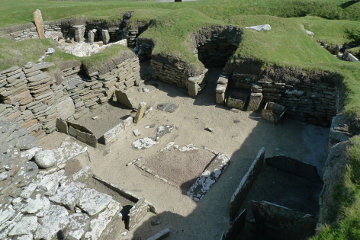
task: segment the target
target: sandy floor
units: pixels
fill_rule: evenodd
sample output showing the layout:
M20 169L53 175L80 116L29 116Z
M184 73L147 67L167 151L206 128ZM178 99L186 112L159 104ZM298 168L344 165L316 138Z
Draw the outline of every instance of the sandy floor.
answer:
M101 145L96 149L89 147L90 164L94 173L104 179L147 199L157 207L159 214L146 220L136 229L123 239L145 239L166 227L171 228L171 236L167 239L219 239L222 233L228 226L228 206L231 196L259 150L263 145L266 150L266 157L281 154L316 165L320 174L327 155L328 129L307 125L303 123L287 119L275 125L262 120L258 114L246 112L232 112L222 106L215 106L215 95L216 77L219 71L211 71L210 83L197 99L188 98L186 91L160 82L156 82L156 88L152 87L149 93L140 93L135 87L133 90L139 100L146 102L155 109L136 125L129 128L110 146ZM193 144L197 146L205 146L216 151L222 152L231 157L231 163L224 173L200 202L195 202L185 195L181 188L170 185L144 172L133 165L125 166L134 159L152 156L172 141L179 145ZM147 150L136 150L132 148L131 143L140 137L155 137L157 127L164 124L175 125L177 129L161 138L158 144ZM160 103L175 103L180 106L173 114L156 110L156 105ZM55 133L43 140L46 146L56 145L63 138L63 134ZM132 132L133 129L138 129L142 135L136 138ZM161 220L161 224L154 226L150 223L155 219ZM212 128L213 132L205 131L206 127ZM156 127L146 128L154 123Z

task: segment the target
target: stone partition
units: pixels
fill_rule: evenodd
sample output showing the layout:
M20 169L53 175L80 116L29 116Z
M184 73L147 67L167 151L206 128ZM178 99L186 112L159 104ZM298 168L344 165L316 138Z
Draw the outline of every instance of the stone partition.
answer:
M329 126L333 117L341 107L338 99L341 92L343 78L339 75L334 73L321 71L315 71L275 66L268 67L264 70L261 70L262 63L248 60L236 60L225 68L230 79L229 90L237 90L235 89L249 90L255 84L262 88L263 102L274 102L282 105L286 107L287 111L286 115L292 118L312 124L325 126Z
M240 183L231 198L230 203L230 207L229 211L230 215L230 220L234 220L236 217L239 211L241 206L247 195L252 185L260 171L262 167L264 162L265 150L264 148L261 148L257 155L255 159L252 163L250 167L242 179Z

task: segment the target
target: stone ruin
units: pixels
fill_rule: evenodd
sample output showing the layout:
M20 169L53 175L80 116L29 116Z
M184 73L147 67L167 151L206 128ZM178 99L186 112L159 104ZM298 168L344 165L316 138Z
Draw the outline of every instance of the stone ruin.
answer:
M146 79L157 80L175 85L186 90L189 96L195 98L204 90L207 83L209 68L221 68L221 72L213 86L213 102L234 109L259 113L265 119L277 124L288 117L310 124L330 126L330 142L333 144L347 140L349 136L348 129L343 130L339 115L333 118L341 110L342 77L330 72L318 72L279 67L262 70L262 63L251 60L233 58L234 53L241 42L242 30L235 27L214 26L210 28L203 28L193 34L193 53L198 56L201 66L197 69L191 68L187 63L169 56L152 55L153 44L152 40L137 38L147 27L146 23L136 29L127 29L131 14L125 14L122 20L113 26L103 22L85 22L62 21L44 24L44 34L47 38L91 44L98 41L108 45L123 39L132 50L125 50L102 66L90 67L75 61L62 63L55 71L51 71L53 63L41 62L12 67L0 73L0 138L1 144L0 167L0 235L2 239L115 239L136 228L147 214L157 214L155 207L148 201L94 175L89 167L77 167L76 171L68 168L82 156L86 155L88 147L100 149L115 142L153 109L144 102L135 100L130 92L141 87L144 81L140 75L146 62L150 70ZM285 239L292 234L295 239L313 234L319 213L318 199L323 183L314 166L290 158L275 156L267 159L263 148L242 179L229 204L230 226L224 232L221 239L233 239L240 235L251 239L255 235ZM186 195L199 203L232 162L227 155L203 146L187 145L180 146L171 141L165 148L146 157L129 162L128 166L133 165L139 170L172 186L186 185ZM276 200L255 190L265 185L267 176L277 175L282 179L291 182L278 192L290 192L291 183L311 186L309 208L304 208L298 201L303 201L301 189L293 194L298 197L295 202ZM167 160L173 155L189 162L195 155L206 156L202 169L184 178L169 178L169 172L158 167L159 156ZM126 110L116 124L102 132L81 123L81 117L110 104L115 104ZM134 149L145 150L159 143L164 135L177 130L173 125L161 125L156 130L156 136L140 138L132 143ZM56 131L69 135L59 148L44 151L37 140ZM17 41L38 37L35 27L29 25L18 29L8 29L12 38ZM179 107L168 103L158 104L156 110L172 113ZM165 229L150 239L157 239L169 235L170 229ZM164 166L172 166L172 161L163 161ZM139 136L139 131L133 130L134 135ZM279 217L283 221L276 227L272 227L279 223Z

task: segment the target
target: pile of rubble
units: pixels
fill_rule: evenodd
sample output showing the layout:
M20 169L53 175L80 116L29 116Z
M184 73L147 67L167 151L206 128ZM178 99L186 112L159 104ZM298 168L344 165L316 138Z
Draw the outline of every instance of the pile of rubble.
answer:
M87 147L80 145L69 137L64 140L60 147L50 150L43 150L35 138L31 136L19 125L1 119L0 138L1 147L0 158L0 238L25 240L30 239L68 239L114 239L122 234L126 234L126 229L132 229L148 211L155 209L145 200L131 197L136 200L127 217L120 214L123 208L120 202L114 199L114 197L94 189L90 183L94 179L89 166L74 172L67 169L66 165L69 160L87 151Z

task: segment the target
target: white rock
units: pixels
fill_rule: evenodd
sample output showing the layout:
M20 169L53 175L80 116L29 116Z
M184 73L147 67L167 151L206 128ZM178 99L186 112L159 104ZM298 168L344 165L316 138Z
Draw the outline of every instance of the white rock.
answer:
M307 35L311 37L314 37L314 33L308 30L306 30Z
M6 179L7 179L8 175L8 172L2 172L4 173L0 173L0 182Z
M50 240L57 234L57 232L65 228L69 221L69 216L68 212L64 207L56 205L51 205L48 212L44 217L39 219L40 224L36 231L35 235L35 239L39 239Z
M51 150L45 150L43 151L37 152L35 155L35 161L40 168L48 168L54 166L56 163L56 158L54 152Z
M132 146L137 149L141 150L142 149L147 149L151 147L156 144L158 143L152 139L153 138L146 138L138 139L132 143Z
M359 59L355 57L355 56L350 53L347 52L346 55L346 59L349 61L355 62L359 62Z
M128 117L124 120L123 121L125 127L127 127L131 125L132 125L133 121L133 117L130 116Z
M49 205L50 203L48 199L49 198L43 197L39 194L37 194L35 198L36 199L28 199L28 202L26 206L21 210L23 213L30 214L34 214L41 210L43 207Z
M38 225L36 216L24 216L12 229L8 235L11 236L27 235L31 235L32 232L36 230Z
M42 149L41 147L35 147L33 148L32 148L28 150L21 152L21 156L22 158L26 158L27 160L31 160L35 155L37 153L43 150Z
M21 197L26 199L30 197L33 193L37 187L39 183L38 182L34 182L32 183L31 183L22 191L20 195Z
M67 234L66 239L69 240L80 240L84 234L88 229L90 221L90 220L89 216L83 213L75 213L71 215L70 214L69 223L67 229Z
M29 234L27 235L18 236L17 239L18 240L33 240L33 235L31 234Z
M62 143L60 147L56 149L53 150L55 154L58 164L65 163L75 157L87 151L87 146L83 146L71 138L69 137L67 137Z
M50 197L50 200L54 202L62 205L65 206L71 210L74 210L74 208L77 202L81 195L82 188L84 187L84 184L73 182L69 184L70 185L60 187L57 192L54 196Z
M0 212L0 225L1 225L6 221L8 220L15 215L15 210L11 207L13 206L9 206L5 209L1 209Z
M38 187L47 192L44 194L51 196L55 194L58 188L60 180L61 180L64 175L65 171L64 170L60 170L60 171L47 175L42 178L41 179L39 184Z
M102 233L106 228L107 226L111 221L114 216L119 212L120 208L121 205L117 202L113 200L109 203L109 204L107 208L101 213L100 213L98 217L90 221L90 228L91 230L85 234L85 239L92 240L99 239Z
M265 25L261 25L246 27L246 29L249 29L259 31L263 31L261 30L267 31L271 30L271 26L268 24L263 24Z
M137 136L135 137L140 136L140 131L138 129L134 129L133 132L134 136Z
M47 55L51 55L51 54L55 53L55 49L53 48L48 48L45 54Z
M79 201L78 205L82 210L86 212L91 216L92 216L98 213L104 209L105 209L112 199L112 197L106 194L101 193L93 189L86 188L82 190L82 195Z

